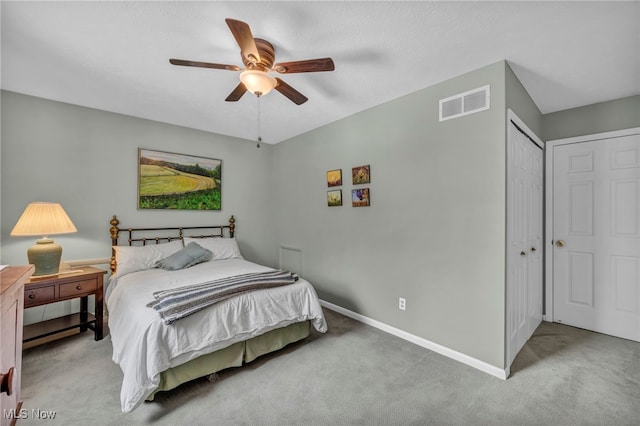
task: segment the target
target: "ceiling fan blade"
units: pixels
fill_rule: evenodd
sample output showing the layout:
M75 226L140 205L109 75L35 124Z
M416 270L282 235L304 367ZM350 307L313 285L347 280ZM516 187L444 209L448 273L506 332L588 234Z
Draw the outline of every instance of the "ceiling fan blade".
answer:
M169 62L174 65L198 67L217 69L221 69L233 71L238 71L242 69L235 65L220 64L214 63L202 62L186 60L179 59L175 59L171 58L173 59L169 59Z
M273 66L273 70L279 73L296 73L311 72L334 71L335 67L332 58L320 58L318 59L314 59L297 61L277 63Z
M256 63L260 61L260 56L253 36L250 28L248 24L242 21L227 18L225 20L231 32L239 45L243 58L247 59L251 63Z
M274 88L281 93L286 97L296 104L300 105L304 103L308 100L305 96L279 78L276 78L277 84Z
M228 96L225 100L225 101L230 102L235 102L239 100L244 94L247 90L245 86L241 81Z

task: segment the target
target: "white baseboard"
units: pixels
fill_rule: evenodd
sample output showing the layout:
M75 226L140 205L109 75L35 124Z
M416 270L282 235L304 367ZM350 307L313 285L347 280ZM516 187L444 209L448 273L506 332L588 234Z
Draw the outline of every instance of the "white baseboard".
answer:
M324 300L320 300L321 305L326 308L383 331L442 355L472 367L483 372L504 380L508 378L508 370L502 369L459 352L396 328L333 304Z

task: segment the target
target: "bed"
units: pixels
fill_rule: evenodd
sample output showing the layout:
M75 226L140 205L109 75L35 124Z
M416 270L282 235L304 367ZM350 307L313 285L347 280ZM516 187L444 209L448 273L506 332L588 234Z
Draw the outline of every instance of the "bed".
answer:
M134 410L145 400L152 400L157 392L170 390L186 382L231 367L236 367L309 336L312 327L319 332L326 333L327 325L316 292L309 282L293 274L291 280L284 285L258 286L254 290L234 293L211 305L176 319L172 318L157 307L159 294L186 291L204 282L207 288L219 288L219 282L236 280L240 277L279 274L274 269L245 260L240 253L235 238L235 219L232 215L227 225L160 228L120 228L118 218L114 215L110 222L110 233L112 242L111 275L106 290L105 298L109 312L109 326L113 349L113 360L122 370L121 408L124 413ZM193 247L197 244L198 253L210 253L184 267L174 268L174 260L184 258L184 253Z

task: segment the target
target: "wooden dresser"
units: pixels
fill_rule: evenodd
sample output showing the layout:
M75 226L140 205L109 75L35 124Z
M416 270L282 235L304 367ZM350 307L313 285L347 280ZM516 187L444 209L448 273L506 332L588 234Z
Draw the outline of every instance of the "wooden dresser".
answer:
M33 265L8 267L0 271L0 379L1 386L0 399L0 425L14 425L19 416L22 403L20 396L22 351L24 289L24 284L30 277L35 269Z

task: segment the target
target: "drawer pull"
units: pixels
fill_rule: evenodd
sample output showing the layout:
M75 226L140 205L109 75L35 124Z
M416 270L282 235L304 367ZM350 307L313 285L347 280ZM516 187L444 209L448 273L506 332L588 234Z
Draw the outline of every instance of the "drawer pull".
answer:
M76 288L76 290L80 290L78 291L82 290L82 289L81 285L77 285Z
M14 367L11 367L6 374L0 372L0 393L5 392L10 396L13 392L13 383Z
M29 299L35 299L36 297L37 296L33 293L30 293L28 296Z

